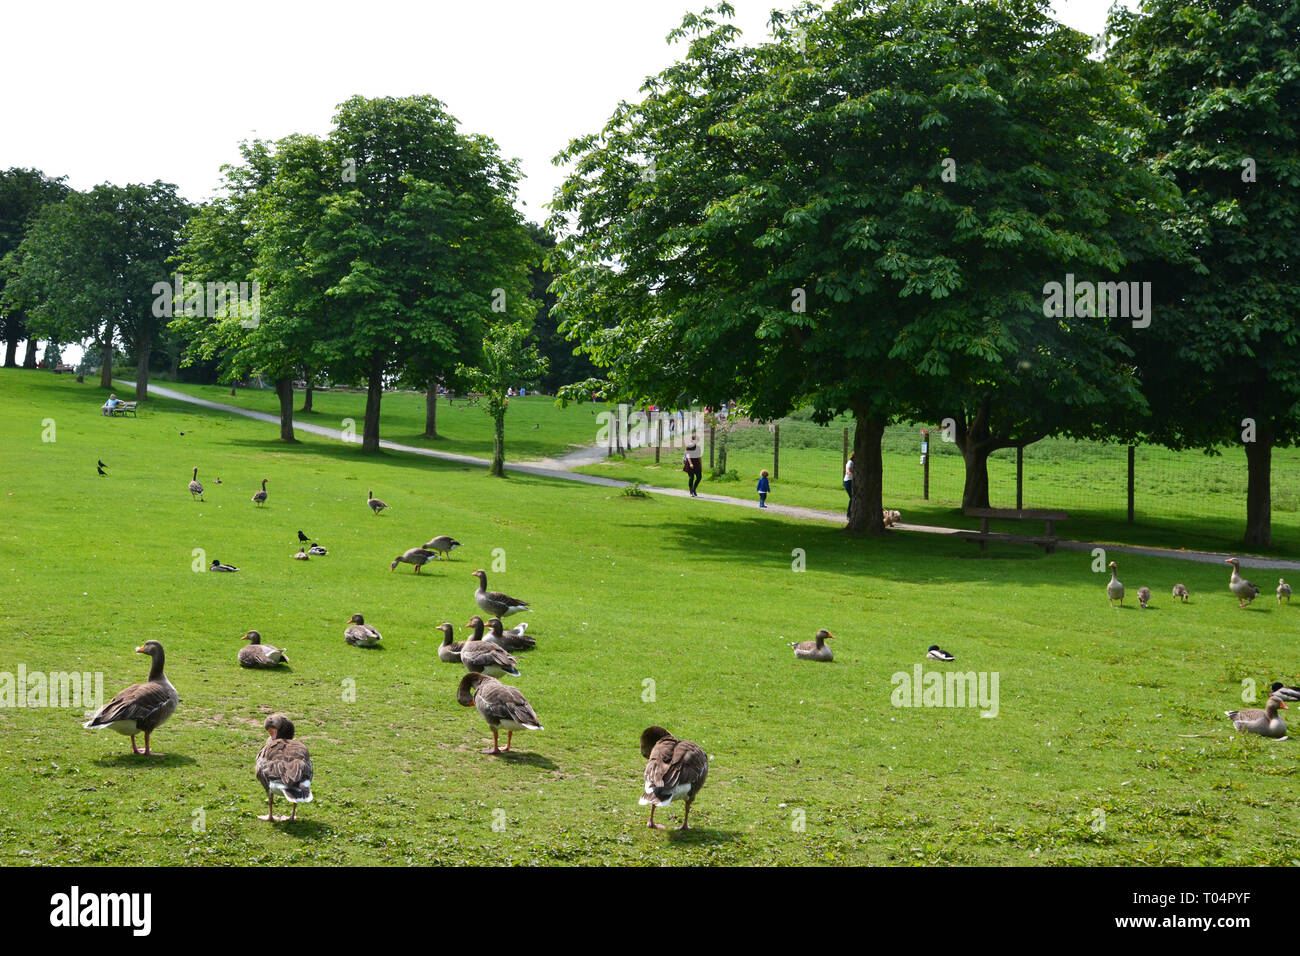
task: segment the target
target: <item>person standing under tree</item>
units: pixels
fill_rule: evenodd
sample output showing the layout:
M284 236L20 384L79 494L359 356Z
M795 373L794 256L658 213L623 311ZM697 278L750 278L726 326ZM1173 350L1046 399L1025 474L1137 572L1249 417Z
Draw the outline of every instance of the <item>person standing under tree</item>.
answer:
M702 449L696 434L692 434L687 443L683 460L683 470L688 474L688 490L691 496L698 497L697 490L702 477Z
M852 489L853 477L852 473L855 453L851 452L845 465L843 481L843 486L849 499L849 503L846 512L846 520L851 518L852 496Z

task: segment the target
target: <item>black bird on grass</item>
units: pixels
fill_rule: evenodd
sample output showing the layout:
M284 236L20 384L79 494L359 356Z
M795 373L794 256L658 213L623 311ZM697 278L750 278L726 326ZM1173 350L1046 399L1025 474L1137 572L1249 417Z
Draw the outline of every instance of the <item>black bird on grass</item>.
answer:
M98 472L99 476L107 476L105 469L105 465L102 460L98 460L97 467Z
M310 541L310 538L304 534L302 530L297 531L299 542L306 543Z

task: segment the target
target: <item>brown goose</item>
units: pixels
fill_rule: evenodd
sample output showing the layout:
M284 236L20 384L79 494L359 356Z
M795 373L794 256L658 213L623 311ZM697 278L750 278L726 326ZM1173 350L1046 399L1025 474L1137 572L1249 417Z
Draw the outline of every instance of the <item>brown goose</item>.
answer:
M685 803L685 813L680 829L687 830L691 805L707 777L708 759L704 751L695 743L678 739L662 726L651 726L644 731L640 739L640 752L648 760L644 775L644 791L639 801L641 805L652 805L648 827L663 830L663 825L654 823L654 809L671 803L674 798L681 797Z
M299 741L294 739L295 727L286 715L277 713L268 717L264 725L270 736L257 755L254 773L268 795L268 814L257 818L270 822L282 822L295 820L297 803L311 802L313 798L312 790L313 766L308 749ZM279 794L292 804L293 809L289 817L276 817L274 813L274 798Z
M522 623L509 631L503 630L503 624L499 618L493 617L486 622L489 629L488 633L484 640L502 647L508 651L518 652L534 648L537 640L524 634L528 623Z
M1259 595L1259 588L1239 575L1240 566L1239 559L1231 558L1224 561L1233 567L1229 585L1231 591L1239 600L1239 608L1245 608Z
M1108 565L1111 572L1111 578L1107 586L1108 603L1112 608L1114 605L1114 601L1118 600L1122 608L1124 593L1124 587L1117 577L1117 566L1116 562L1112 561Z
M1292 590L1290 585L1285 582L1283 578L1279 578L1277 593L1278 603L1281 604L1284 598L1289 605L1290 602Z
M438 656L441 661L451 663L459 663L461 659L461 652L464 642L453 642L454 630L453 625L448 622L444 622L438 626L443 631L444 637L443 641L438 648Z
M1189 602L1189 594L1188 590L1184 584L1178 583L1172 588L1172 596L1184 603Z
M486 572L480 569L473 572L473 576L478 577L479 585L475 594L476 602L481 609L493 616L504 618L514 613L530 610L528 602L519 600L497 591L487 591L486 586Z
M368 505L376 516L383 510L389 507L386 503L373 497L373 490L368 490Z
M475 615L465 627L474 629L473 635L461 646L460 660L471 673L484 673L494 676L520 676L515 660L503 647L483 640L484 623L481 617Z
M261 490L255 493L251 500L261 506L266 502L267 498L266 485L269 479L263 478L261 484Z
M150 655L152 662L148 680L144 683L132 685L121 691L108 703L97 710L83 726L88 729L100 729L108 727L119 733L130 736L133 754L161 756L151 751L150 742L151 733L172 715L179 701L177 691L164 674L164 649L157 640L150 640L135 649L137 653ZM145 734L145 747L142 752L136 748L135 737L139 732Z
M361 647L374 647L378 645L383 636L374 627L366 624L362 615L358 613L352 616L348 622L349 626L345 630L345 642L351 645Z
M192 496L192 499L196 498L201 501L204 489L202 484L197 481L197 465L193 470L193 476L189 486L189 490Z
M1278 714L1279 709L1289 709L1280 696L1275 694L1270 696L1264 710L1254 709L1224 712L1238 731L1249 732L1276 739L1287 739L1287 730L1285 722Z
M390 571L394 571L399 563L406 563L414 565L415 573L419 573L422 566L435 557L435 552L418 547L409 549L401 555L395 558L390 567Z
M1143 586L1138 589L1137 596L1139 603L1141 609L1147 609L1150 600L1152 595L1150 588Z
M457 693L457 702L463 706L474 706L493 731L493 747L482 752L488 754L509 753L514 729L542 730L539 719L525 697L517 688L503 684L494 678L480 673L468 673L460 682ZM507 747L502 750L499 746L498 731L503 728L508 731Z
M250 642L248 646L243 647L239 650L238 659L240 665L246 668L273 668L282 663L289 663L284 650L261 643L261 634L256 630L250 630L240 639Z
M833 639L834 635L825 629L821 629L816 633L815 641L797 642L791 643L796 658L810 660L828 662L833 660L833 652L830 646L825 643L826 640Z
M451 551L456 547L461 546L461 543L450 536L446 535L441 535L432 539L425 544L424 548L439 553L440 557L444 556L449 559Z

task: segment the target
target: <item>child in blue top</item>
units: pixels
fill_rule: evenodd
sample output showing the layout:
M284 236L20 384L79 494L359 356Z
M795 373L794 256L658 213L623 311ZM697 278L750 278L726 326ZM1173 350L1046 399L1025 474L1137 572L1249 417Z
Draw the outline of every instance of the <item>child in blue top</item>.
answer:
M757 486L757 490L759 494L759 508L766 508L765 500L770 489L767 470L762 470Z

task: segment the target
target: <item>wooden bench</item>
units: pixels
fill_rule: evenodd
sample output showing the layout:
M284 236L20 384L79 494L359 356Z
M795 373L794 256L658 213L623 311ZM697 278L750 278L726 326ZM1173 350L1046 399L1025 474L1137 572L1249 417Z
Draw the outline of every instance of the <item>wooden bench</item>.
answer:
M58 364L53 369L54 374L71 373L75 372L76 370L74 366L66 364Z
M969 517L977 517L981 519L980 531L958 531L957 536L980 543L980 552L986 552L989 541L1002 541L1014 543L1030 543L1044 548L1049 555L1054 552L1058 539L1055 533L1055 522L1068 519L1068 513L1060 511L1023 509L967 508L963 513ZM1045 526L1044 534L1040 536L1028 536L1000 533L990 533L990 519L1009 520L1043 521Z
M133 401L124 401L117 404L112 411L112 417L124 417L128 415L132 417L137 417L137 402Z

